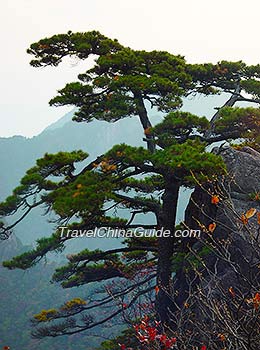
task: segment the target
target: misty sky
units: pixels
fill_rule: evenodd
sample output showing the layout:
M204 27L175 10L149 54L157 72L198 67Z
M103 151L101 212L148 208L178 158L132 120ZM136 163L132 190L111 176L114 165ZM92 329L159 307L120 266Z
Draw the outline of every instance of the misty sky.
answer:
M57 68L36 69L29 66L30 56L26 54L26 49L32 43L44 37L69 31L86 31L95 29L110 37L118 38L121 43L136 49L157 50L166 50L174 54L183 54L189 62L203 62L210 61L215 62L222 59L231 60L243 60L249 64L260 63L259 21L260 5L259 0L178 0L76 0L72 1L64 0L1 0L1 44L0 67L1 81L0 136L10 136L19 134L31 137L37 134L50 124L58 119L70 109L66 107L62 108L48 107L48 102L55 94L57 89L61 88L68 82L75 80L78 73L84 71L86 62L77 64L71 59Z

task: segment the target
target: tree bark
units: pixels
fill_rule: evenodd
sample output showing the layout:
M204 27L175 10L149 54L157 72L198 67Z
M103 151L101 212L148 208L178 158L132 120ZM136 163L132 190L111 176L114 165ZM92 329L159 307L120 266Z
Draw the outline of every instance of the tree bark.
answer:
M240 95L241 89L240 82L238 81L237 85L234 91L230 97L224 104L222 107L218 108L217 112L214 114L210 121L210 126L209 130L206 131L204 135L207 138L212 137L210 136L214 133L215 125L216 121L220 118L220 110L225 107L232 107L234 106L236 102L240 101L241 97Z
M160 226L164 228L164 230L168 230L172 233L170 237L162 237L158 238L158 260L157 281L157 285L159 288L157 296L157 311L162 324L170 324L170 312L173 307L173 301L172 264L172 259L174 251L174 236L176 216L180 185L174 178L170 177L166 181L165 191L163 197L163 202Z
M149 119L147 112L142 96L140 92L135 92L134 95L135 101L136 99L137 112L139 117L144 131L145 131L152 127L152 125ZM148 150L152 152L152 154L155 150L155 147L154 138L152 135L146 134L146 138L147 146Z
M239 101L239 98L237 94L233 94L226 102L221 108L220 107L216 113L215 113L210 121L211 130L212 129L214 129L215 123L219 118L220 116L220 112L219 114L220 109L221 109L225 107L233 107L236 102Z

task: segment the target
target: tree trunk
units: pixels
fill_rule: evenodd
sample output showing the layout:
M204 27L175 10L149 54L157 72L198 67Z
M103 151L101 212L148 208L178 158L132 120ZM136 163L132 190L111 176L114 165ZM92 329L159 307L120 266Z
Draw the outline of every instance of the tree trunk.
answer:
M223 108L226 107L233 107L236 102L239 101L239 97L235 94L231 96L222 107L218 109L218 110L214 115L210 121L211 130L212 129L214 129L215 123L218 119L219 119L220 115L219 111Z
M136 100L137 112L139 117L144 131L148 131L152 126L151 122L150 122L144 102L142 96L140 92L136 92L135 91L134 96ZM155 149L154 137L148 133L146 133L146 137L147 147L152 153L156 150Z
M172 267L172 259L174 251L174 234L176 217L177 207L180 185L174 178L170 177L166 181L165 191L163 197L163 202L161 220L160 226L164 228L164 230L168 230L172 233L170 237L162 237L158 238L158 260L157 283L159 290L157 296L157 310L162 324L170 324L170 311L173 307Z
M240 95L241 89L240 82L238 82L236 88L234 92L231 96L224 104L222 107L218 108L217 112L214 114L210 121L210 129L206 131L204 136L207 138L208 138L214 133L215 125L216 121L220 118L220 110L225 107L233 107L237 101L238 102L240 99Z

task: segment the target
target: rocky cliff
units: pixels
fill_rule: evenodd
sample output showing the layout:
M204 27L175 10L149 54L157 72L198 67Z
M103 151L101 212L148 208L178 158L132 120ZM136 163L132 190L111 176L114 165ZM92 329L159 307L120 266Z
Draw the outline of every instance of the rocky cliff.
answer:
M219 148L212 150L222 156L227 168L228 174L214 182L198 185L192 195L185 214L185 222L188 227L202 230L201 239L187 239L183 244L184 250L187 254L176 272L174 287L176 296L175 301L182 310L188 307L187 314L190 331L197 327L198 331L206 338L216 336L222 330L241 344L236 349L245 349L242 345L251 343L252 349L258 349L260 339L255 336L252 324L257 325L260 318L253 312L259 308L256 299L260 286L260 245L259 241L260 233L260 202L259 198L260 188L260 153L248 147L237 149L230 147Z

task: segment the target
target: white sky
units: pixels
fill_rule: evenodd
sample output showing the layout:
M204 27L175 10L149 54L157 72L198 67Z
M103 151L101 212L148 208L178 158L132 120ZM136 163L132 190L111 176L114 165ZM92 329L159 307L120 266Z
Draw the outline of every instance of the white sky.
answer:
M28 136L36 135L48 125L58 119L71 108L57 108L48 106L48 101L56 94L56 90L63 87L66 82L75 81L78 73L84 71L86 62L74 66L72 61L63 64L57 68L36 69L29 66L30 56L25 53L30 44L44 37L69 31L87 31L95 29L110 37L119 39L121 43L136 49L157 50L166 50L172 53L184 55L189 62L203 62L210 61L215 62L222 59L231 60L243 60L249 64L260 63L259 19L260 9L260 0L159 0L47 0L43 1L35 0L1 0L1 19L0 24L1 36L0 75L1 79L0 90L0 136L11 136L17 134Z

